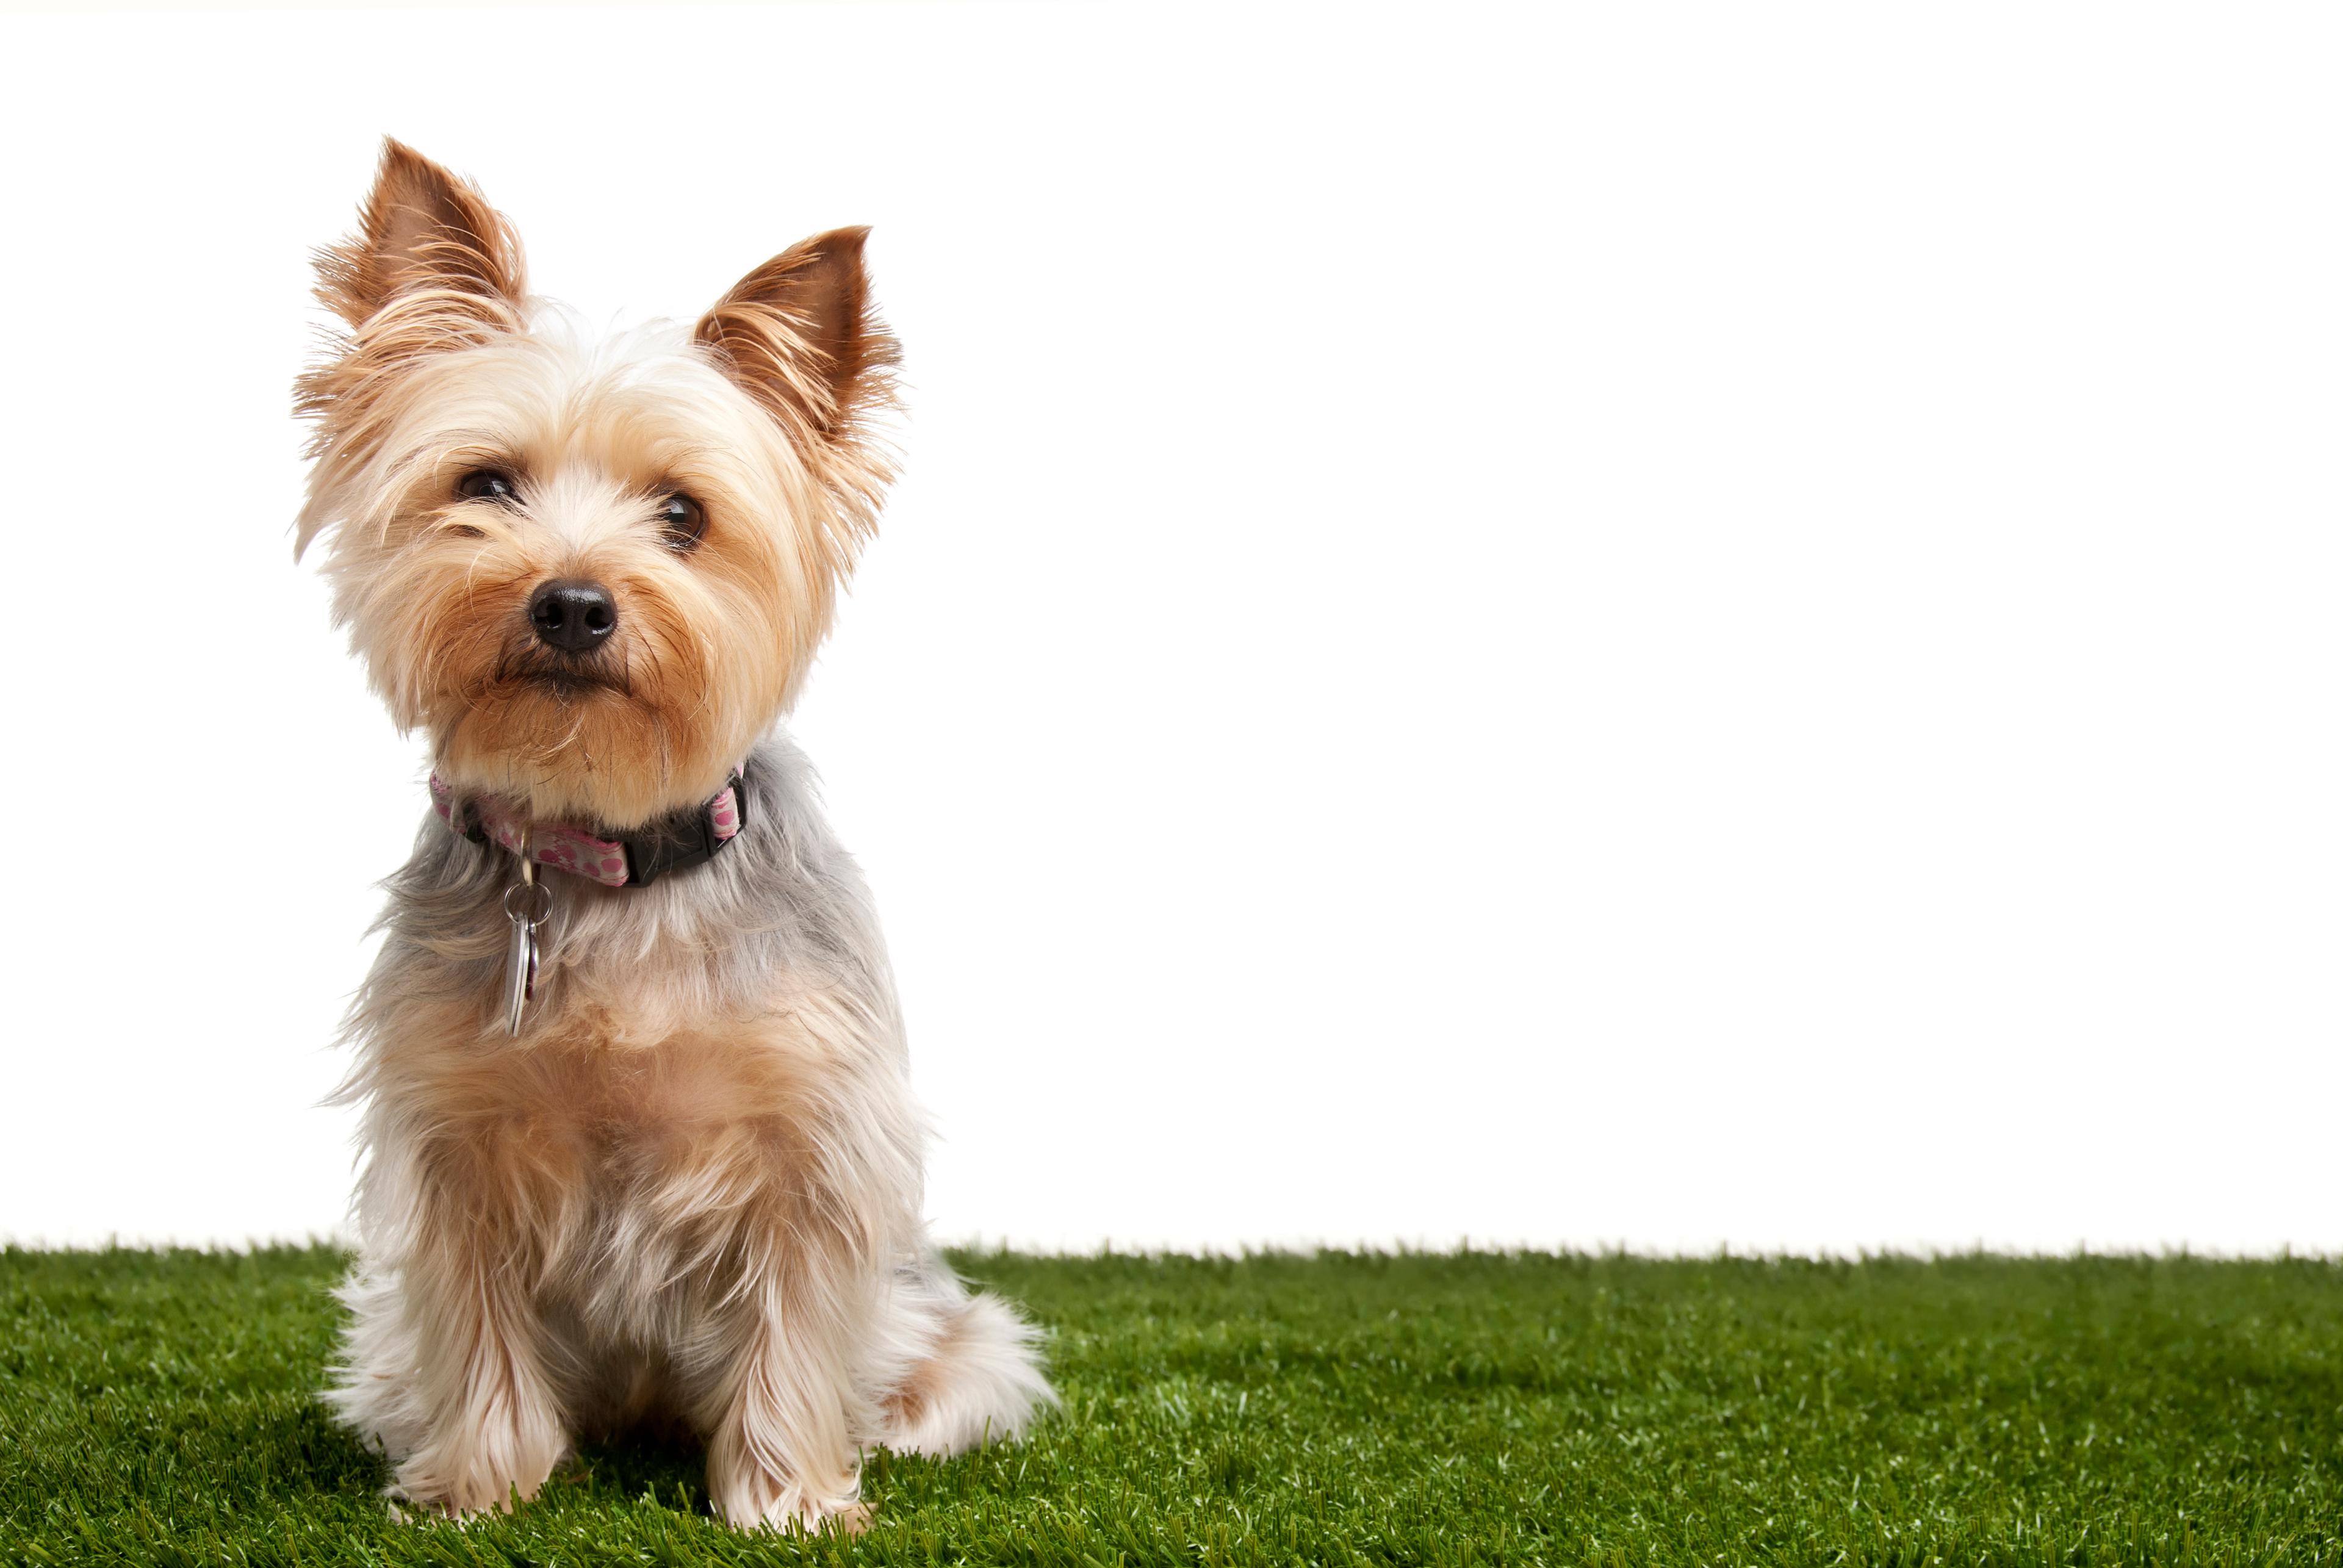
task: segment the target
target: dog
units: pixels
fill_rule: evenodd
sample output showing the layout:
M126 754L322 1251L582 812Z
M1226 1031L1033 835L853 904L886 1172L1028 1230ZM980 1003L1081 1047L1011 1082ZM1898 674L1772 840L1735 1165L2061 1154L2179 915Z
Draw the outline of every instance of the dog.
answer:
M336 617L397 726L428 737L432 799L409 861L389 879L380 954L350 1007L346 1101L362 1109L354 1268L339 1293L350 1314L327 1400L392 1465L391 1498L457 1517L529 1500L581 1435L662 1422L704 1439L712 1509L740 1527L860 1528L860 1455L870 1447L940 1456L1020 1433L1054 1399L1030 1326L1011 1305L966 1289L923 1235L922 1138L890 967L865 883L820 815L808 763L780 731L888 485L897 346L870 307L860 228L818 235L753 269L689 329L661 324L599 342L527 290L520 240L475 186L390 140L353 238L317 254L319 299L345 324L296 387L313 465L295 554L320 546Z

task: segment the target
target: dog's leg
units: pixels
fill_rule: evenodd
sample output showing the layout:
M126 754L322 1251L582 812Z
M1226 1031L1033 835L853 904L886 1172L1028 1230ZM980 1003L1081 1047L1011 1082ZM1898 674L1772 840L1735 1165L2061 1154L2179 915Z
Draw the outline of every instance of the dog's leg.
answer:
M462 1035L438 1020L394 1016L376 1026L398 1047L371 1050L359 1082L369 1096L357 1223L364 1242L359 1266L342 1293L353 1313L332 1399L344 1421L380 1445L394 1472L389 1494L433 1512L459 1515L503 1508L534 1494L569 1445L563 1403L550 1378L550 1342L531 1292L556 1242L576 1177L559 1149L506 1102L508 1088L466 1051L434 1047Z
M410 1402L419 1416L414 1447L396 1467L393 1493L431 1510L459 1515L504 1507L533 1496L569 1446L563 1417L541 1360L542 1330L516 1275L518 1260L504 1248L505 1231L474 1221L436 1223L418 1233L397 1273L397 1310L416 1330L407 1338L418 1352Z
M739 1303L727 1337L727 1375L709 1442L708 1467L711 1500L719 1514L735 1525L860 1530L869 1516L858 1499L860 1474L853 1438L852 1325L840 1320L831 1292L799 1278L787 1292L777 1282Z
M859 1447L878 1428L876 1361L892 1268L918 1231L920 1125L903 1083L887 1013L850 993L805 991L759 1030L712 1057L726 1071L728 1121L679 1145L651 1206L659 1233L696 1238L698 1293L677 1360L692 1385L697 1424L709 1440L709 1486L717 1513L737 1525L860 1528Z

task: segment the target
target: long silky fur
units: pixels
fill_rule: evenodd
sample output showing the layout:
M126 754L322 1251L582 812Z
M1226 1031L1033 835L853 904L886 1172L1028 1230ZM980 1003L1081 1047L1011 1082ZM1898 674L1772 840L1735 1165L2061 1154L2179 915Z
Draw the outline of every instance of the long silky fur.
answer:
M554 307L522 297L519 241L476 189L393 143L355 239L322 258L323 295L351 326L298 388L318 432L300 545L322 538L337 615L398 723L428 734L435 764L459 794L492 793L533 816L627 829L707 797L745 756L743 829L711 862L628 890L549 871L544 959L521 1034L508 1038L498 1017L515 861L426 816L408 863L389 880L381 950L347 1020L353 1063L339 1097L362 1111L357 1262L340 1294L351 1315L328 1397L339 1417L387 1453L397 1498L460 1515L528 1498L582 1432L657 1422L705 1438L714 1507L739 1525L858 1522L859 1453L874 1445L940 1455L1018 1433L1052 1400L1031 1331L1006 1303L969 1292L927 1242L920 1216L924 1126L910 1092L901 1022L879 927L861 878L820 817L806 760L779 732L890 471L870 426L890 399L893 344L869 308L857 230L820 236L751 274L691 333L662 327L595 345ZM533 584L581 573L608 585L619 610L588 681L544 664L525 615ZM681 550L657 531L658 497L679 489L707 502L707 538ZM456 481L483 465L520 476L508 503L464 498Z
M803 755L778 735L759 745L746 768L744 830L709 865L629 890L556 875L532 1029L515 1041L498 1038L490 1017L510 929L502 903L514 878L508 858L426 818L407 864L389 880L382 950L347 1021L356 1060L339 1097L365 1107L357 1221L364 1249L341 1297L352 1313L331 1398L346 1422L377 1440L399 1470L402 1493L427 1495L462 1459L427 1453L435 1392L417 1372L435 1325L401 1285L442 1215L423 1191L434 1151L473 1144L483 1129L563 1117L578 1041L561 1020L623 1016L632 1027L586 1049L607 1068L608 1052L637 1051L651 1079L660 1040L689 1020L781 1019L780 1039L816 1046L788 1060L799 1138L779 1168L747 1167L719 1148L665 1168L622 1164L597 1171L526 1135L466 1156L506 1184L468 1209L471 1223L494 1226L529 1356L508 1372L514 1412L484 1469L522 1485L558 1461L574 1433L655 1418L705 1431L747 1377L812 1381L836 1403L836 1426L815 1433L841 1466L793 1507L815 1516L852 1504L851 1451L874 1445L940 1455L1020 1433L1050 1393L1027 1326L996 1301L970 1295L924 1241L920 1217L922 1123L910 1092L902 1035L885 951L863 880L820 817ZM436 1119L414 1079L447 1074L447 1061L417 1062L416 1021L453 1015L478 1026L465 1044L438 1044L471 1079L519 1073L528 1096L512 1106ZM777 1352L756 1342L762 1324L799 1321L834 1326ZM787 1433L747 1433L776 1455L791 1451ZM608 1113L591 1087L580 1091L589 1118Z

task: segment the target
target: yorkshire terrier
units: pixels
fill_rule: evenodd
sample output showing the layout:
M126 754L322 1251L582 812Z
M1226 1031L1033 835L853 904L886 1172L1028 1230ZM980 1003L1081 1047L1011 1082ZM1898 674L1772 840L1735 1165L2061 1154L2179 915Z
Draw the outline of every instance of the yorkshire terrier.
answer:
M336 615L397 725L429 739L432 802L408 862L389 880L381 952L351 1008L346 1101L361 1106L364 1157L354 1211L360 1255L340 1295L352 1314L328 1400L393 1465L392 1496L456 1516L531 1498L578 1436L653 1422L704 1438L713 1509L734 1524L859 1528L860 1456L871 1446L940 1456L1020 1433L1052 1395L1030 1328L1009 1305L965 1289L922 1231L922 1137L889 964L865 883L820 814L807 762L780 731L891 474L880 422L892 407L897 346L870 306L860 228L820 234L755 268L697 322L594 341L526 287L519 239L473 185L391 141L353 238L318 255L319 297L347 326L297 387L315 461L297 548L322 540Z

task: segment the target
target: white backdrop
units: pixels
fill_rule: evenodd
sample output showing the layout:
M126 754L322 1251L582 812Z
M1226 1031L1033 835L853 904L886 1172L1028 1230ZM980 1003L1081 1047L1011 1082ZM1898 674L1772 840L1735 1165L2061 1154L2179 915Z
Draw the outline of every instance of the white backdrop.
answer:
M2343 1249L2335 1145L2343 1034L2338 435L2343 371L2342 36L2321 8L1644 6L1599 14L855 6L0 16L8 559L4 1236L237 1241L333 1231L348 1184L347 1116L317 1109L376 896L423 809L417 756L374 708L288 545L300 475L287 386L309 347L307 251L344 233L386 131L476 176L525 233L538 287L601 317L690 316L758 260L825 226L870 222L880 298L908 347L910 469L796 724L886 910L938 1144L930 1204L941 1234L1054 1246L1476 1240L1679 1249L1987 1245Z

